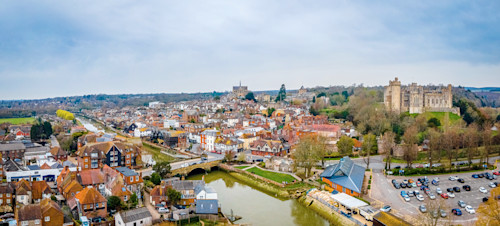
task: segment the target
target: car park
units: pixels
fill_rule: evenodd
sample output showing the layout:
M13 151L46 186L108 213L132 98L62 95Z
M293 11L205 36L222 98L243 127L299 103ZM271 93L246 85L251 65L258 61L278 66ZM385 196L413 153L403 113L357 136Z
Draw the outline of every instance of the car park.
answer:
M390 212L391 210L391 206L387 205L383 207L380 209L382 212Z
M463 208L467 205L466 204L463 200L459 200L458 203L458 205L462 208Z
M447 192L449 193L445 193L449 196L447 197L454 198L455 198L455 194L451 192Z
M464 185L462 188L467 191L471 191L471 187L468 185Z
M454 209L452 209L452 213L458 216L461 216L462 214L461 210L456 208Z
M442 194L442 190L438 187L437 189L436 187L436 193L440 195Z
M445 210L441 209L439 209L440 215L442 218L446 218L447 216L447 214Z
M481 193L487 193L487 191L484 187L480 187L479 190Z
M427 211L427 210L426 206L422 204L422 205L419 206L419 210L423 213L426 213Z
M442 193L441 196L442 198L447 199L450 197L445 193Z
M465 208L466 211L471 214L475 214L475 210L469 205L468 204Z

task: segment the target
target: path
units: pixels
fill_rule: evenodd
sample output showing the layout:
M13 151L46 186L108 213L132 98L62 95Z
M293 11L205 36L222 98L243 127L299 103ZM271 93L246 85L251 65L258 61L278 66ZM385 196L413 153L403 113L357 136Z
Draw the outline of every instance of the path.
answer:
M292 173L279 171L268 169L261 168L261 167L257 165L253 166L256 167L262 170L278 173L287 174L292 176L296 179L298 180L296 181L302 181L302 179L296 175ZM245 170L248 169L247 167ZM254 167L249 167L252 168Z
M144 193L144 203L146 207L147 207L149 212L152 214L153 222L155 222L155 220L159 220L161 215L157 212L155 208L151 205L150 201L150 197L149 193L145 192Z

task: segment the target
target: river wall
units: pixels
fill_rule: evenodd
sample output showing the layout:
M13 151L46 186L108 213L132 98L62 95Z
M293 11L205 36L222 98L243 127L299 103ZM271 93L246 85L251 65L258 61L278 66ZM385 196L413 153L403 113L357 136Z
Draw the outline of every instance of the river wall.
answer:
M357 225L355 223L344 217L337 212L318 201L309 197L305 196L303 196L298 199L299 203L300 203L311 209L326 219L331 223L331 225L353 226Z

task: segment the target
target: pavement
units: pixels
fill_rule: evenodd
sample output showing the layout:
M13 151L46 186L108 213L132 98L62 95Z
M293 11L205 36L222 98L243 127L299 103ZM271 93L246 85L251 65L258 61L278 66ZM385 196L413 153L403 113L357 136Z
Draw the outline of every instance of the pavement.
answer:
M145 192L144 193L144 202L145 206L146 206L151 214L152 214L153 222L155 222L155 220L159 220L161 216L152 205L150 202L150 197L149 193Z

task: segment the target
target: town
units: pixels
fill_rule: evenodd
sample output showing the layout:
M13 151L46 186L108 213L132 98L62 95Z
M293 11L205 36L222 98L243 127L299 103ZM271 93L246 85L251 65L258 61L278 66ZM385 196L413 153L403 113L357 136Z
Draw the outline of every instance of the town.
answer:
M403 85L396 77L383 88L357 86L343 87L287 89L284 83L277 92L254 92L240 82L230 92L214 94L208 98L166 102L152 101L140 106L100 107L82 107L44 99L45 105L61 106L57 111L20 118L0 118L0 178L0 221L6 225L238 225L289 225L293 224L324 225L498 225L500 189L498 185L500 145L500 112L498 108L476 106L477 101L464 95L469 92L462 87L438 86Z

